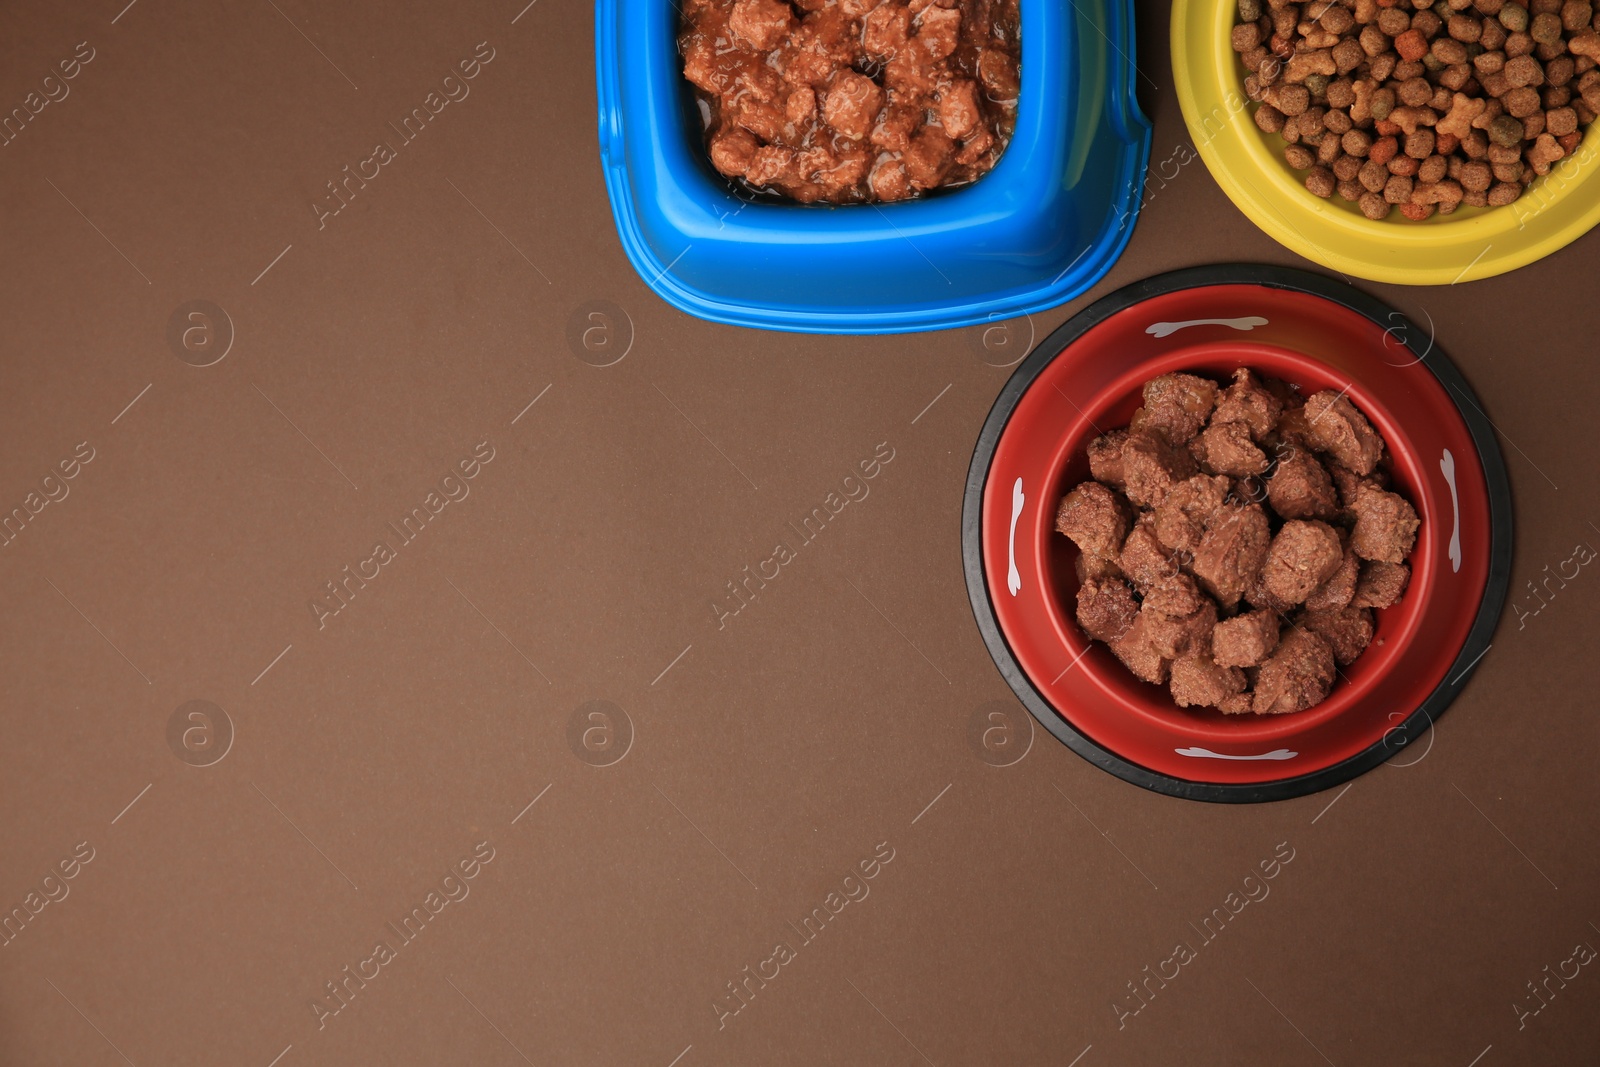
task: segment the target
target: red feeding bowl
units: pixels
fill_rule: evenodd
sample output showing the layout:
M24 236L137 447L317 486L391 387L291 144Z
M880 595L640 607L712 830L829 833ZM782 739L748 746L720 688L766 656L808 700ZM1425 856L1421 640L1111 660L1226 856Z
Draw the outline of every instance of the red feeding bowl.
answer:
M1158 792L1210 801L1262 801L1302 795L1340 783L1378 764L1423 734L1460 690L1489 643L1509 583L1512 508L1505 470L1491 426L1468 386L1432 340L1404 317L1347 286L1312 274L1269 267L1225 266L1175 272L1129 286L1082 311L1037 347L1003 390L982 431L969 474L963 520L963 545L969 595L991 653L1013 689L1040 721L1074 750L1108 771ZM1386 470L1423 519L1403 600L1376 613L1376 633L1367 650L1341 673L1328 700L1304 712L1272 716L1224 715L1214 709L1177 707L1166 689L1137 680L1104 645L1088 640L1075 621L1077 547L1052 529L1060 497L1089 475L1085 447L1100 432L1127 425L1140 402L1142 383L1165 372L1188 371L1224 381L1240 366L1296 384L1306 394L1341 389L1378 429L1387 444Z

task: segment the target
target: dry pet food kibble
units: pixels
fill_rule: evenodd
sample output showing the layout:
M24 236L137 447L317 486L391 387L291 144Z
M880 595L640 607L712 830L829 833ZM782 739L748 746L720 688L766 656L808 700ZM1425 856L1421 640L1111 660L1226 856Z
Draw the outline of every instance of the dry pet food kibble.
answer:
M1238 17L1230 43L1249 72L1244 83L1259 129L1283 137L1286 159L1314 195L1353 202L1371 220L1388 218L1394 209L1414 222L1464 206L1503 206L1516 200L1531 181L1577 151L1585 129L1600 112L1600 9L1584 0L1404 0L1238 0Z
M1261 379L1242 367L1225 386L1196 374L1170 373L1148 381L1130 426L1100 435L1086 449L1092 479L1074 486L1060 501L1054 527L1078 546L1076 618L1085 635L1106 645L1138 679L1168 686L1177 705L1214 707L1225 713L1279 714L1304 710L1326 699L1341 669L1359 657L1376 634L1375 612L1399 603L1410 577L1407 562L1422 523L1408 500L1388 487L1383 439L1343 391L1325 390L1306 397L1284 382Z

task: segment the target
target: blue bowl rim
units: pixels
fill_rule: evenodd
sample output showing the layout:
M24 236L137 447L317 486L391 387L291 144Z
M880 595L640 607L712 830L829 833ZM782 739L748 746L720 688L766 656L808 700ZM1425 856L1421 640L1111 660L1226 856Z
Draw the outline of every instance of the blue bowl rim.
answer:
M601 165L619 237L632 266L658 296L688 314L717 323L791 332L863 335L936 330L991 323L1056 307L1087 291L1113 266L1130 239L1142 202L1143 182L1150 151L1152 125L1137 102L1132 0L1107 0L1111 34L1089 19L1108 45L1109 74L1105 104L1097 130L1109 125L1121 141L1113 185L1119 191L1107 208L1104 223L1067 268L1047 282L1022 291L975 296L947 305L921 305L910 308L853 308L849 310L781 307L708 293L679 279L646 240L625 165L619 64L610 61L618 52L617 10L622 4L660 0L596 0L596 71ZM957 205L982 195L985 183L1001 172L1007 157L1003 155L995 170L967 188L902 203L876 206L880 215L925 209L932 204ZM812 205L753 203L757 217L781 218L773 213L852 211ZM861 227L841 228L841 236L859 236ZM730 202L746 203L727 191ZM1076 3L1070 9L1087 19ZM1026 89L1027 40L1024 36Z

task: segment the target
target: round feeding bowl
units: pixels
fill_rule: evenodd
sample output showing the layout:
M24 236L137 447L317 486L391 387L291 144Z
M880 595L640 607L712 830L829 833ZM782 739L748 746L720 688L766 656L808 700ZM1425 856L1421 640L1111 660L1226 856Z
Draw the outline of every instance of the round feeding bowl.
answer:
M1293 170L1285 160L1283 138L1260 130L1253 120L1254 105L1244 96L1245 68L1229 44L1236 11L1236 0L1173 0L1171 23L1172 56L1175 86L1188 130L1213 177L1237 207L1268 235L1305 258L1350 276L1398 284L1450 284L1490 277L1527 265L1571 243L1600 222L1600 124L1593 124L1576 151L1526 188L1519 200L1500 208L1463 208L1419 222L1406 221L1395 212L1385 220L1370 220L1343 198L1321 199L1304 188L1304 173Z
M1015 134L994 169L968 186L891 204L811 205L744 198L709 164L699 116L676 43L679 8L666 0L596 0L596 55L601 162L621 242L635 269L658 295L685 312L717 322L798 332L874 334L947 328L989 322L1059 305L1089 288L1110 268L1131 235L1148 157L1150 129L1134 98L1132 0L1021 0L1021 78Z
M1210 801L1263 801L1312 793L1360 774L1417 740L1458 693L1490 641L1509 583L1512 531L1509 487L1492 428L1468 386L1430 337L1400 315L1348 286L1302 272L1258 266L1221 266L1180 271L1133 284L1089 306L1041 343L1007 382L985 424L969 471L963 515L963 553L969 596L989 650L1009 684L1038 720L1081 756L1130 782L1171 795ZM1408 588L1399 604L1377 611L1374 641L1339 676L1328 699L1307 711L1281 715L1225 715L1210 708L1180 708L1166 689L1138 681L1103 644L1089 641L1075 622L1077 548L1052 528L1064 493L1089 476L1085 447L1098 433L1129 424L1147 379L1180 370L1224 381L1241 365L1311 392L1340 389L1368 417L1388 446L1382 465L1422 518Z

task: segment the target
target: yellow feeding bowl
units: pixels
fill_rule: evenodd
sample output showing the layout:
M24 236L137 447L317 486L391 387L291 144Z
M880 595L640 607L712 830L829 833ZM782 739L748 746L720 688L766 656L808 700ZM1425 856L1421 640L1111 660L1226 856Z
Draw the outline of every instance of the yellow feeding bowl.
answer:
M1600 220L1600 122L1591 125L1577 150L1527 187L1520 199L1505 207L1465 208L1416 223L1394 214L1384 220L1368 220L1353 203L1314 196L1284 158L1285 142L1255 126L1252 103L1244 94L1245 69L1229 43L1236 16L1235 0L1173 0L1171 28L1173 69L1182 113L1198 151L1221 188L1251 221L1294 252L1341 273L1374 281L1405 284L1450 284L1490 277L1531 263L1579 238Z

